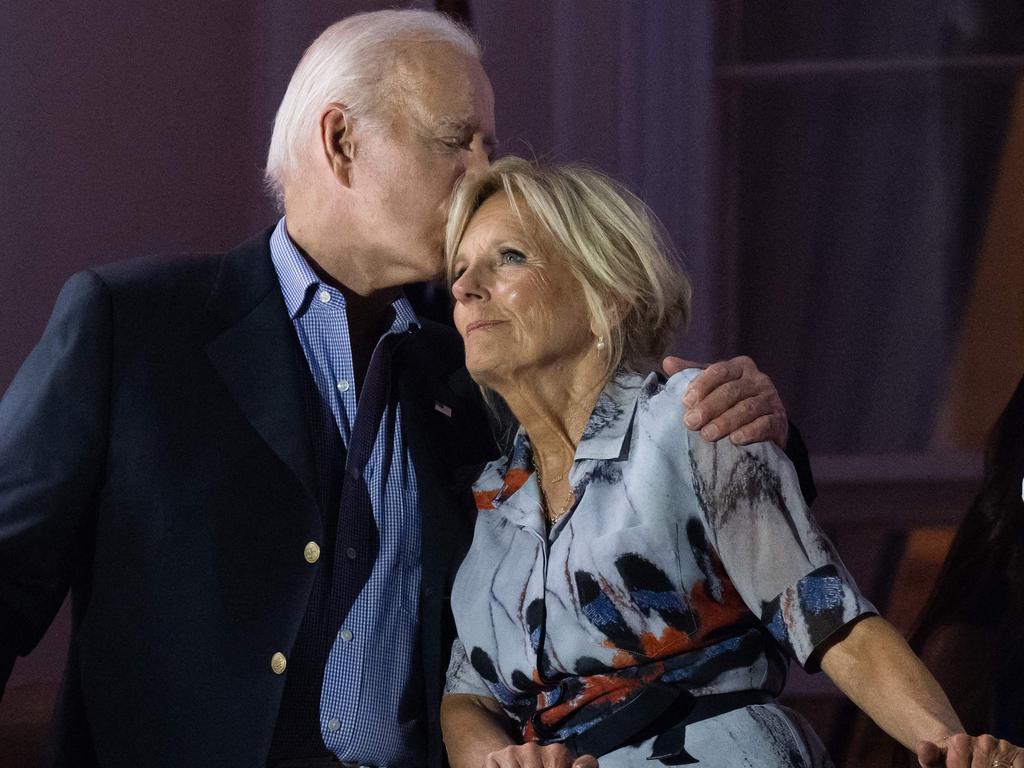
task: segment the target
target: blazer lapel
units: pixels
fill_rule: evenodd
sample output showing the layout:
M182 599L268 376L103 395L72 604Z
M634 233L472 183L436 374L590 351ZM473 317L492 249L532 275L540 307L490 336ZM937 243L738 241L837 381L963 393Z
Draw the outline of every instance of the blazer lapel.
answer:
M210 313L220 318L220 331L207 343L207 354L249 422L296 477L313 502L319 507L311 438L302 395L303 377L302 352L286 309L270 256L268 242L269 232L262 237L226 255L208 306Z
M426 596L439 596L445 587L443 579L452 555L452 546L459 541L459 528L471 524L451 485L452 477L451 452L457 449L449 444L462 417L458 403L441 385L440 374L430 365L429 356L404 355L403 373L398 374L398 394L402 412L404 431L411 450L417 478L421 525L423 590ZM417 337L404 342L406 347L422 342ZM410 357L414 357L421 366L412 369Z
M421 645L425 679L428 723L431 727L430 751L432 766L441 764L442 747L435 735L448 648L454 631L447 602L456 567L471 540L474 518L470 481L484 462L494 457L496 450L475 387L466 393L452 383L464 372L462 346L453 344L451 338L425 324L420 333L404 340L396 352L395 376L404 430L416 470L422 538Z

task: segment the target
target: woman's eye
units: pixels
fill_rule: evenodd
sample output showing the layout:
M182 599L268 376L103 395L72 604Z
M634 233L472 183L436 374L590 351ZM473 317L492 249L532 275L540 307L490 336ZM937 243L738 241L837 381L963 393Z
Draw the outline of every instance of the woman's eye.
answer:
M520 264L526 261L525 255L518 251L513 249L505 249L500 252L501 262L503 264Z

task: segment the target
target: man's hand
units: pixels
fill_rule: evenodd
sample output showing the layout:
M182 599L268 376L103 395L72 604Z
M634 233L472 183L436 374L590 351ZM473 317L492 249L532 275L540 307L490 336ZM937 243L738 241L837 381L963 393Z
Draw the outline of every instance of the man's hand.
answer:
M598 768L597 758L589 755L575 756L564 744L558 743L542 746L533 741L518 745L511 745L488 755L485 764L485 768Z
M924 741L919 742L915 750L919 764L923 768L1024 768L1024 751L1005 740L998 740L989 734L973 738L965 733L959 733L936 742Z
M771 440L784 450L788 439L789 423L785 409L770 377L759 371L753 360L745 356L740 357L706 366L676 357L666 357L662 364L668 376L686 368L700 367L706 369L691 382L683 399L688 411L684 422L689 429L699 431L706 440L714 441L728 435L734 444L741 445L767 440Z

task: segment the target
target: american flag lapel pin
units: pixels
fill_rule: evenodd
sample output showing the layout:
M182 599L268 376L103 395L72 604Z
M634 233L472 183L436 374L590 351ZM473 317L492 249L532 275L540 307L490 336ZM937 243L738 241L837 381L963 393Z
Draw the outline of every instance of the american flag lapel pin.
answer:
M435 401L434 409L438 412L449 418L453 417L452 416L452 409L448 406L440 402Z

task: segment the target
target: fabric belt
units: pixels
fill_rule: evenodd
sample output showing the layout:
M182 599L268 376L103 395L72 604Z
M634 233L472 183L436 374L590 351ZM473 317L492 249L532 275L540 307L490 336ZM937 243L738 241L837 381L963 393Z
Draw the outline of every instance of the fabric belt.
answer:
M566 740L565 744L577 755L589 754L599 758L603 755L627 745L635 745L654 737L650 759L659 760L666 765L685 765L699 762L685 750L685 727L743 707L772 703L775 697L761 690L748 690L695 697L687 691L667 691L663 686L653 686L631 702L589 729Z

